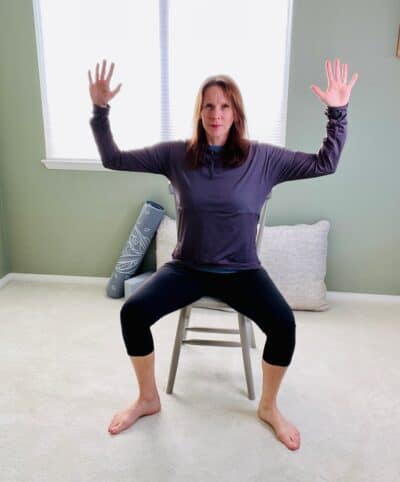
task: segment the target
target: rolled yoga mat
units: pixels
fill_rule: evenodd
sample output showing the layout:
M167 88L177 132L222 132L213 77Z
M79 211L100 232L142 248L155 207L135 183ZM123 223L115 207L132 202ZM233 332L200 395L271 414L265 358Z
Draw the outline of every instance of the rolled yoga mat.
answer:
M124 296L124 281L132 276L137 270L164 215L165 210L162 206L152 201L146 201L124 247L122 253L119 258L113 273L108 283L106 291L108 296L112 298L120 298Z

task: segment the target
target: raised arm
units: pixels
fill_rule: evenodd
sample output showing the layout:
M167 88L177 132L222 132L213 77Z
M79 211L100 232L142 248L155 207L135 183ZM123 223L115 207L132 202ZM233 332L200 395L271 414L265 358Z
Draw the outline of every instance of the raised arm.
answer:
M358 78L358 74L353 75L351 81L347 85L347 63L341 67L339 59L336 59L334 72L330 60L325 61L328 86L325 92L315 85L310 86L313 91L327 107L325 114L328 119L327 128L327 134L317 154L293 151L275 146L268 146L266 154L268 169L268 174L272 179L274 185L283 182L292 180L322 176L334 173L337 167L339 160L347 135L347 111L351 90Z
M165 175L168 177L169 170L168 166L169 162L170 143L165 142L141 149L137 149L125 151L120 150L114 140L111 130L109 120L109 113L110 107L109 102L119 91L122 84L120 84L113 90L110 89L110 82L114 68L113 62L106 77L106 60L103 60L101 74L99 71L99 63L96 64L96 75L94 83L90 70L88 71L89 83L89 90L93 105L93 114L90 120L90 124L103 166L110 169L131 171L146 172Z

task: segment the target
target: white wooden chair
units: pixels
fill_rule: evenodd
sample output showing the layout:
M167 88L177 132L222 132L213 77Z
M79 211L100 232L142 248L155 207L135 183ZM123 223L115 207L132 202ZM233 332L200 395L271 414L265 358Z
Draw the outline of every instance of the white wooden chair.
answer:
M232 309L225 303L218 299L210 297L204 297L191 304L181 309L178 323L175 341L170 367L169 376L166 393L171 394L173 390L180 353L181 347L186 344L215 346L226 347L241 347L243 359L245 375L247 386L248 397L251 401L255 399L254 385L251 363L249 347L256 347L252 321L240 313ZM228 329L209 327L190 327L189 323L191 311L193 307L213 309L217 310L226 309L238 314L238 329ZM193 338L186 338L187 332L202 332L224 334L239 334L240 341L212 340ZM260 216L256 239L257 254L260 250L264 229L267 203L271 196L271 192L267 197L263 205ZM176 213L178 213L177 206L177 202L174 189L171 183L169 183L169 191L174 197Z

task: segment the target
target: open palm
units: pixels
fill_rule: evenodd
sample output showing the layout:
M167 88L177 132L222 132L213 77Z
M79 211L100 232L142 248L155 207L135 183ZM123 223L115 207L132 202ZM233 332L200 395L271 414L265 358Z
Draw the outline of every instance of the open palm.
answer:
M88 70L89 86L89 90L91 98L93 103L99 105L105 105L119 92L122 85L121 83L113 90L110 89L110 82L114 69L114 63L111 64L109 71L106 78L107 63L104 58L102 65L101 74L99 71L99 63L96 64L95 82L93 81L90 69Z
M346 105L349 102L351 91L358 78L358 73L354 73L349 83L347 85L348 65L346 64L340 65L340 59L335 59L334 69L332 69L332 65L330 60L326 60L325 66L328 83L326 91L322 91L319 87L313 84L311 88L313 91L320 99L324 103L328 106L334 107L338 107Z

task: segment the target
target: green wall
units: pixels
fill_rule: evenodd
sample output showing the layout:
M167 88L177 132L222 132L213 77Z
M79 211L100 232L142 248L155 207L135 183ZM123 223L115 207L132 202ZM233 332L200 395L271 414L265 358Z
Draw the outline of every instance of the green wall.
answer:
M3 101L6 97L5 93L6 85L4 78L6 71L6 66L3 61L6 57L7 46L4 41L5 36L4 32L0 31L0 279L11 271L11 267L7 241L7 226L5 209L4 204L4 189L6 180L4 174L5 169L4 166L6 160L5 151L6 137L3 130L5 111ZM3 30L3 25L4 21L2 13L3 13L3 5L0 3L0 30Z
M2 197L2 191L0 186L0 279L5 275L11 271L9 261L8 251L6 241L6 226L4 216L4 211ZM1 177L1 164L0 166L0 179Z
M400 59L395 58L395 45L400 17L399 0L375 2L340 0L334 3L317 0L294 0L294 11L288 107L287 147L316 153L325 133L324 107L309 88L313 82L325 87L324 60L337 56L349 64L351 72L357 71L361 77L354 90L349 110L349 136L337 171L333 176L285 183L274 188L269 207L268 225L306 223L327 219L332 223L329 242L327 285L329 290L400 295L399 261L400 255L396 245L400 240L400 228L396 218L400 195L396 185L400 174L397 145L400 125L398 114L400 106ZM167 189L167 180L161 176L138 173L48 170L39 162L45 155L38 71L32 5L30 0L0 2L0 42L1 46L0 123L2 194L3 204L0 210L0 219L6 221L0 248L0 276L8 272L93 276L109 276L145 200L151 199L163 205L170 216L174 215L173 203ZM154 268L154 249L149 249L141 270Z
M351 72L357 71L361 77L354 88L349 108L349 136L337 171L333 176L284 184L276 190L272 204L272 215L268 222L276 223L311 222L324 217L331 221L329 244L327 284L330 290L400 295L400 225L398 221L400 194L398 183L400 172L398 141L400 133L400 59L394 56L400 21L400 2L396 0L383 0L379 2L367 0L341 0L334 2L315 0L295 0L292 43L288 113L287 146L308 151L319 147L323 134L324 123L321 119L321 103L310 90L310 84L315 83L325 86L324 59L337 57L348 63Z

